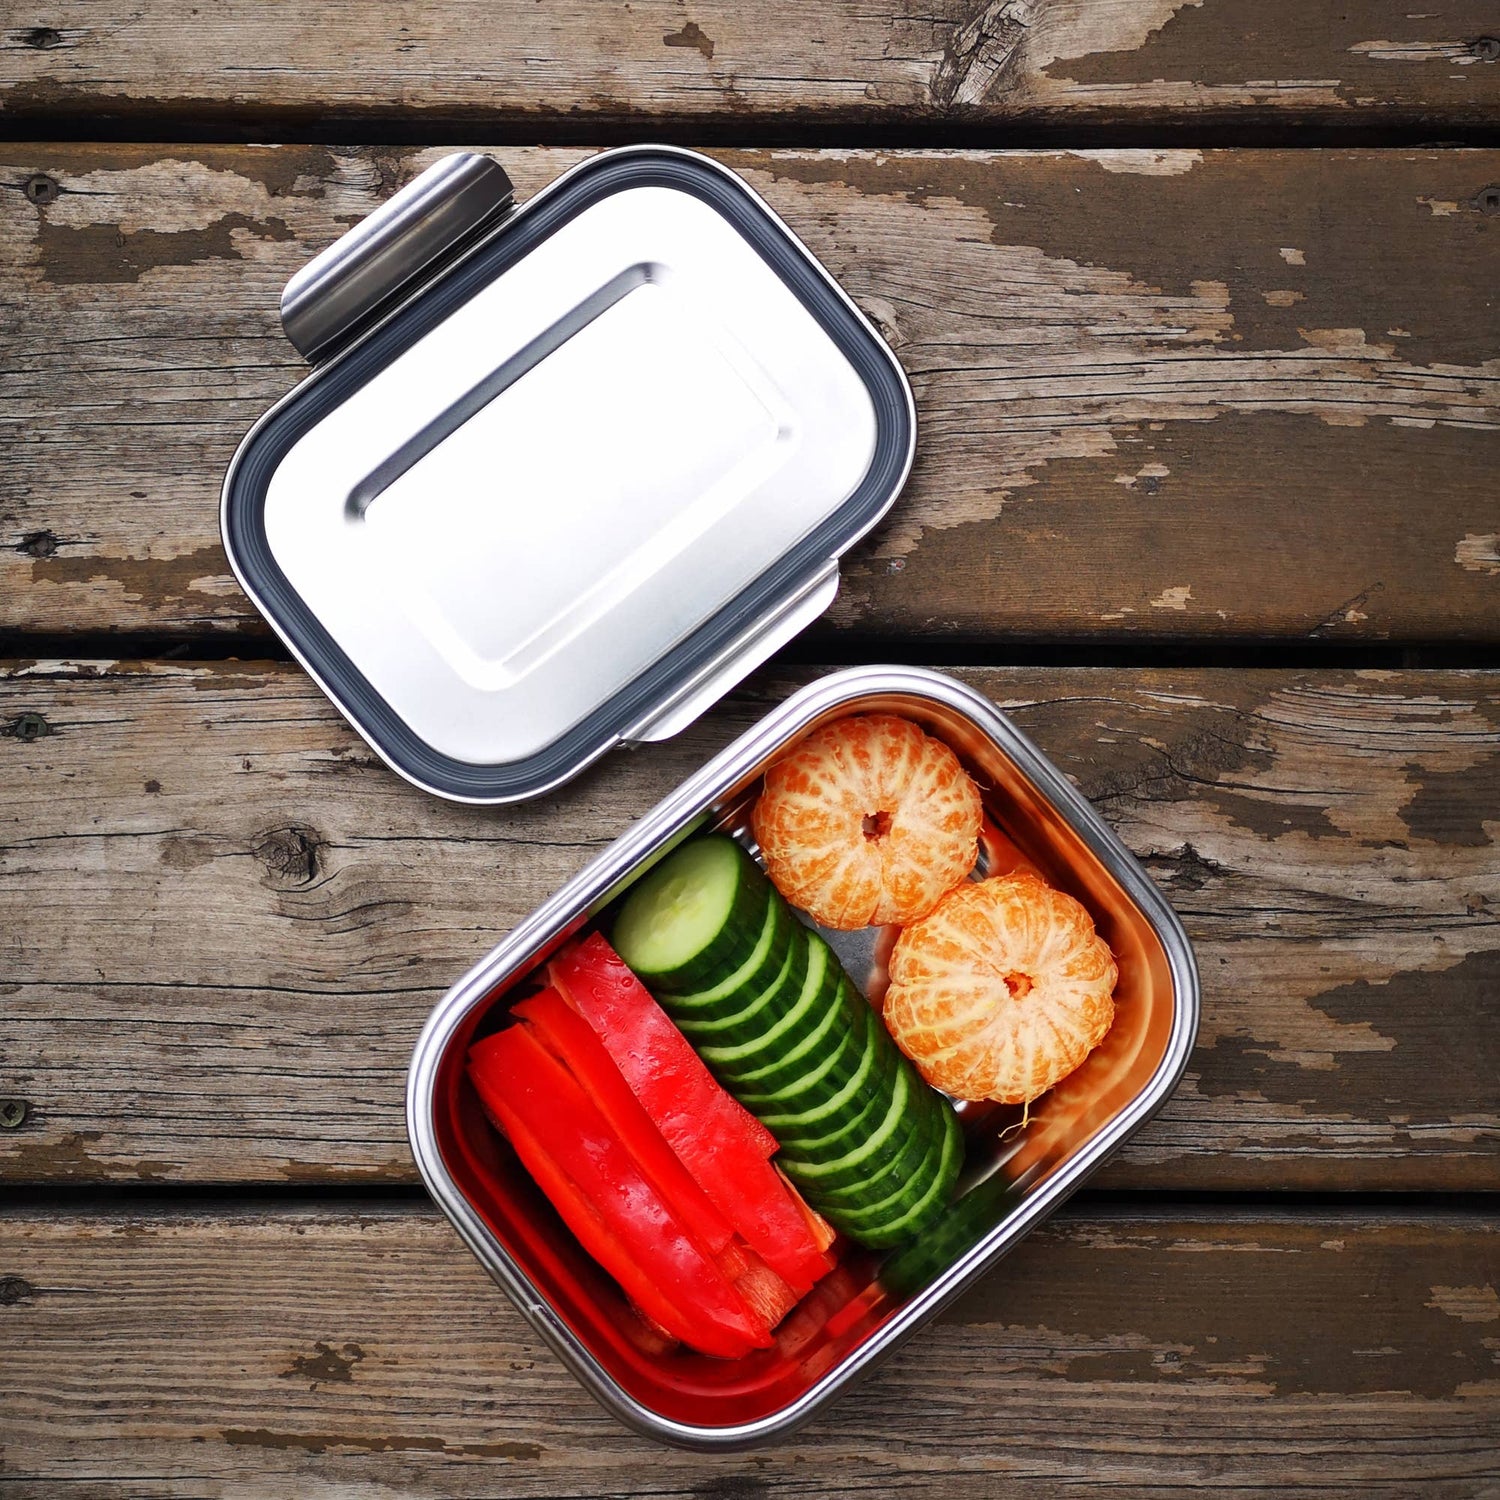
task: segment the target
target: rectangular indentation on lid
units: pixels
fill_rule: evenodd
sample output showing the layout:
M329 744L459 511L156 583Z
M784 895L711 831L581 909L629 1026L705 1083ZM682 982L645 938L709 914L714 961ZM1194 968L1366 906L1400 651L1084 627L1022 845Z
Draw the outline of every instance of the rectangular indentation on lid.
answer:
M456 401L352 489L348 510L368 527L386 581L399 590L400 605L456 673L481 691L509 687L603 620L625 599L650 589L674 559L755 491L791 454L797 437L792 413L766 374L707 309L662 267L641 263L614 278ZM720 563L674 575L660 614L662 638L629 642L629 655L644 663L681 635L682 623L708 614L743 567L743 559L727 554ZM625 646L600 631L600 651L609 656ZM558 442L558 412L568 412L566 441Z
M669 273L663 267L645 262L633 264L587 298L455 400L352 487L345 505L350 517L362 517L372 502L401 476L505 390L630 292Z
M319 371L245 449L225 504L225 540L256 599L360 729L405 775L440 794L502 801L551 786L635 728L670 726L697 701L688 689L728 683L766 620L796 619L808 584L887 506L911 459L911 401L898 367L759 201L722 169L679 152L608 153L522 209L468 257Z

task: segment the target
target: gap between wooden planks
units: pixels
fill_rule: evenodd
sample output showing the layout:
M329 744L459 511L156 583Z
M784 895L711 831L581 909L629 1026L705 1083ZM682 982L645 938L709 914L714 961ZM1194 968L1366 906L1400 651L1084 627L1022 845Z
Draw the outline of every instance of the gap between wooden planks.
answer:
M406 1066L421 1023L444 989L593 854L810 673L759 677L677 741L614 755L556 796L511 810L454 807L414 791L382 766L296 668L271 664L20 664L6 666L0 686L0 765L9 793L0 813L0 932L5 933L0 1095L30 1101L29 1123L0 1137L0 1178L15 1182L411 1182L401 1103ZM1077 669L959 671L1002 706L1078 784L1142 859L1181 915L1196 946L1205 992L1199 1044L1179 1093L1100 1178L1106 1186L1169 1189L1495 1189L1500 1186L1500 1014L1493 1001L1500 974L1500 674Z
M850 128L903 140L971 138L988 133L1140 138L1269 135L1404 132L1435 140L1493 126L1500 99L1500 25L1486 0L1429 0L1418 13L1396 0L1372 0L1337 8L1284 0L959 0L883 7L784 0L641 0L621 6L574 0L502 0L480 7L440 0L413 11L381 12L344 0L319 5L316 26L293 0L195 7L189 0L164 0L145 12L97 0L56 0L11 22L0 50L0 114L14 130L181 130L327 136L375 127L412 134L478 126L546 140L693 133L743 141L769 135L824 139Z
M948 642L1304 639L1492 642L1500 638L1500 541L1494 477L1500 466L1500 222L1484 192L1500 182L1500 151L1112 151L1066 152L724 151L853 293L903 359L919 398L919 455L912 481L885 523L845 564L842 594L816 636L836 656L846 643L917 637ZM11 146L0 174L0 306L9 307L0 413L13 434L0 475L0 630L60 634L136 630L161 639L268 633L229 575L218 539L218 486L240 436L304 372L276 323L279 289L293 271L440 153L406 148ZM499 153L527 196L586 153L505 148Z
M0 1407L5 1413L0 1492L16 1494L476 1495L845 1496L892 1493L991 1496L1021 1483L1032 1496L1064 1496L1089 1483L1129 1496L1206 1489L1229 1496L1353 1491L1368 1497L1486 1496L1500 1475L1495 1222L1470 1215L1067 1209L811 1428L758 1454L707 1458L675 1452L631 1436L598 1410L503 1298L435 1210L369 1205L345 1208L111 1209L80 1217L37 1209L0 1211Z

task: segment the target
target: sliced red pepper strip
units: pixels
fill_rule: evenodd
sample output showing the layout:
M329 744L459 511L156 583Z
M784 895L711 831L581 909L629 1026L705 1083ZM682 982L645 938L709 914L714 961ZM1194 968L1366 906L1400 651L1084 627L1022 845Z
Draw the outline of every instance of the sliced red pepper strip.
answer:
M549 988L513 1007L512 1014L534 1028L539 1040L562 1062L601 1111L619 1138L662 1192L675 1213L709 1253L718 1258L734 1236L731 1226L696 1182L645 1111L597 1034L555 989Z
M827 1251L837 1237L837 1232L829 1223L808 1204L795 1187L778 1168L778 1174L800 1210L815 1244L819 1251Z
M712 1119L718 1140L738 1140L765 1160L779 1148L774 1136L718 1084L689 1042L601 934L594 933L560 952L550 964L549 977L594 1029L647 1112L681 1156L680 1139L698 1135Z
M685 1229L580 1085L527 1028L518 1026L481 1041L470 1052L469 1073L486 1107L576 1237L646 1315L678 1339L705 1353L733 1359L770 1343L768 1329Z
M734 1229L799 1296L829 1269L831 1262L818 1245L798 1201L766 1155L762 1141L775 1139L718 1084L686 1039L602 935L595 933L559 953L548 969L553 984L593 1028L648 1114L697 1182Z
M774 1330L799 1301L798 1294L753 1251L745 1250L746 1264L735 1282L736 1288L756 1313Z

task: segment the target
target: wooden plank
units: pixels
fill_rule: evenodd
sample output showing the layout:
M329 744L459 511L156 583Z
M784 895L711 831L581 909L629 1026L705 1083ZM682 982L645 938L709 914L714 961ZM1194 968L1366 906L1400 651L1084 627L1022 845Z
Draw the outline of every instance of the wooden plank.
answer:
M320 6L316 28L291 0L237 0L205 10L171 0L141 12L87 0L59 0L9 21L0 60L0 109L15 130L98 128L330 133L378 124L395 129L472 128L523 132L526 139L709 128L742 141L759 133L859 128L940 137L997 126L1054 136L1065 131L1250 131L1420 129L1430 139L1468 128L1492 128L1500 87L1493 39L1500 29L1486 0L1430 0L1418 14L1396 0L1367 0L1334 9L1286 0L961 0L873 8L846 0L809 7L786 0L599 3L576 0L506 0L479 8L448 0L380 20L348 1Z
M4 1212L0 1227L0 1327L7 1356L0 1364L0 1489L9 1495L244 1494L459 1496L847 1496L901 1493L990 1496L1017 1485L1046 1498L1094 1485L1128 1496L1210 1490L1223 1495L1490 1496L1500 1475L1500 1355L1496 1348L1496 1223L1472 1216L1071 1211L1029 1239L995 1272L809 1429L756 1454L708 1457L675 1452L630 1435L599 1411L516 1314L433 1210L367 1206L338 1210Z
M401 1107L405 1068L421 1024L444 988L567 877L793 685L764 675L679 740L617 755L543 803L511 809L458 808L417 793L381 766L295 668L252 664L76 666L12 664L0 689L0 761L9 795L0 811L0 1095L30 1101L27 1125L0 1134L0 1179L15 1181L413 1181ZM1500 1189L1500 1011L1493 1002L1500 975L1500 674L1069 670L963 671L1071 774L1147 864L1190 928L1204 980L1199 1047L1179 1093L1100 1179L1115 1188Z
M921 418L918 469L889 520L847 563L843 593L822 633L958 639L1280 638L1500 639L1500 575L1494 478L1500 451L1500 219L1482 209L1481 189L1500 182L1500 152L1146 152L1087 153L726 153L850 288L891 339L914 379ZM0 411L11 438L0 480L0 628L54 633L129 630L182 635L265 629L228 575L217 534L217 487L237 440L300 371L275 319L285 277L436 154L392 149L11 147L2 179L53 201L12 194L0 224L0 326L8 351ZM525 194L580 157L580 152L504 150Z

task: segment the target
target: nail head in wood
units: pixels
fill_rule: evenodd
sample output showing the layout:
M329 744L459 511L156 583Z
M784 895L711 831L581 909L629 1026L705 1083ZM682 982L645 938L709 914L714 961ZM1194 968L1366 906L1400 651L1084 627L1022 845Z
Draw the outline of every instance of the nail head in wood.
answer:
M33 742L52 733L51 726L42 714L34 712L23 712L15 717L10 726L10 732L14 738L27 742Z
M39 206L49 204L56 201L61 191L56 180L42 173L36 173L27 178L24 184L24 192L29 201Z

